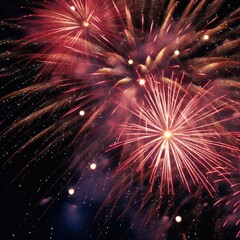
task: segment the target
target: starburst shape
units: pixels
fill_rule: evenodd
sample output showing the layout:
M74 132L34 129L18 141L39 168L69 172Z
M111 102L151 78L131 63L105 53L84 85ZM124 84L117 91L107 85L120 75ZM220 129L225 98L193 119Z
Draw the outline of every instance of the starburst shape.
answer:
M161 179L159 186L161 195L166 185L168 193L174 193L174 179L180 179L190 193L191 186L200 183L205 187L210 194L215 190L213 180L220 178L226 179L230 169L234 168L234 153L239 153L236 136L239 136L239 132L233 132L226 130L226 123L234 119L236 115L234 107L223 97L214 97L213 93L214 91L213 87L198 88L198 92L193 85L183 86L181 80L178 82L173 79L160 78L158 81L155 75L147 75L146 80L145 91L142 103L134 104L130 110L135 119L122 126L122 134L119 141L111 147L114 148L121 146L131 146L132 150L120 165L118 171L124 171L130 168L145 172L151 171L149 179L151 192L159 178ZM223 114L225 109L231 109L232 114L230 117Z

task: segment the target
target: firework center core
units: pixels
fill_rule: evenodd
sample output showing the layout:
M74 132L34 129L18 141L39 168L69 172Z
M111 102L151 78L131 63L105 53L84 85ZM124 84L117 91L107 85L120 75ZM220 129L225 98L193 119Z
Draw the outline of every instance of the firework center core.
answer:
M83 21L82 25L84 25L82 26L86 28L90 25L89 24L87 21Z
M172 133L169 131L165 131L163 135L165 139L170 139L172 137Z

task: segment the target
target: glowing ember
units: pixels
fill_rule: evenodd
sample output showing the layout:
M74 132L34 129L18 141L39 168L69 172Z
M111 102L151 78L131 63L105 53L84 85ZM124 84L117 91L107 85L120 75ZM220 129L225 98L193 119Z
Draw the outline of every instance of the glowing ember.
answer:
M182 220L181 216L176 216L175 218L176 222L180 223Z
M180 51L179 50L175 50L174 53L177 57L180 53Z
M209 39L209 35L204 35L203 38L204 40L208 40Z
M134 63L132 59L129 59L128 62L129 65L132 65Z
M70 7L72 11L75 11L77 9L73 6Z
M79 113L80 116L84 116L85 115L85 111L81 110Z
M90 169L95 170L97 166L96 163L92 163L90 166Z
M72 188L68 190L69 195L73 195L75 192L76 191Z
M139 85L143 85L141 86L145 85L146 81L145 79L139 79L138 82L139 80Z

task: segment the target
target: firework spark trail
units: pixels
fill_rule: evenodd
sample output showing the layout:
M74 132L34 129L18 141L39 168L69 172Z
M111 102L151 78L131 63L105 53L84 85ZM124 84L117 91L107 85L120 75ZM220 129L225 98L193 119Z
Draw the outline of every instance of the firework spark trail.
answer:
M143 103L135 105L130 111L137 119L137 123L133 122L122 126L125 137L125 139L113 145L112 148L133 144L135 150L122 163L119 168L119 172L124 171L137 163L136 171L142 171L146 166L153 170L149 179L151 192L157 178L161 177L160 186L160 194L161 196L165 184L169 193L174 193L174 185L173 175L179 174L181 180L190 192L191 181L195 185L200 181L211 194L215 190L211 180L211 174L215 173L221 177L226 176L234 165L232 152L239 153L239 148L231 143L225 142L226 137L234 138L240 134L239 132L231 132L224 129L219 130L219 125L234 119L234 117L218 120L215 118L229 105L223 102L225 98L215 98L209 95L213 94L211 88L202 93L196 93L192 98L189 93L191 85L184 89L176 81L171 80L166 83L162 78L159 83L154 75L147 77L144 99ZM234 143L237 144L236 138Z
M222 219L225 219L223 223L223 227L225 227L232 224L235 224L238 228L238 230L240 226L240 202L240 191L239 186L240 188L240 183L235 183L231 185L231 187L232 191L234 192L226 196L220 198L214 205L216 206L222 203L226 205L223 208L226 213L227 216ZM238 231L236 235L236 238L240 237L240 230L239 229Z

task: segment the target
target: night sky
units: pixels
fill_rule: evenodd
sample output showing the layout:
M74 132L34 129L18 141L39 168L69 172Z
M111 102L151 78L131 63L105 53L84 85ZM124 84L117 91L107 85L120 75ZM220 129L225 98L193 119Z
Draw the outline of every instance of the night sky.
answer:
M107 102L107 98L95 99L84 107L85 112L74 112L66 116L65 114L78 106L79 102L70 102L62 105L62 96L71 98L72 93L64 95L68 88L67 84L56 88L54 74L47 72L44 76L44 83L50 83L47 87L40 90L32 90L31 94L24 92L20 94L10 94L38 84L40 80L35 81L41 68L41 64L36 60L29 60L29 55L38 53L39 48L33 45L23 46L15 40L22 38L35 27L23 30L19 20L11 20L32 12L28 8L34 5L30 0L0 0L0 17L3 21L0 26L0 38L1 118L1 140L0 201L0 239L33 240L81 240L98 239L129 240L133 239L186 240L235 240L240 227L235 225L236 219L240 217L238 208L237 215L232 215L231 204L227 205L221 202L215 206L216 201L234 192L225 181L218 183L216 194L212 198L203 186L193 186L190 194L182 185L180 179L176 180L175 185L176 190L174 195L159 195L159 190L155 187L142 208L142 203L149 186L149 181L144 178L141 189L135 181L125 189L128 179L123 172L116 176L115 171L120 163L114 160L121 158L121 151L127 155L129 150L122 147L107 151L110 145L116 142L118 137L116 133L111 137L107 136L112 132L110 125L124 118L124 114L111 118L109 113L115 108L108 105L104 112L99 112L97 117L90 126L79 135L75 134L90 121L87 113L92 111L98 102ZM235 45L224 57L238 63L237 67L230 68L216 76L208 72L207 80L193 75L190 68L186 70L187 83L192 82L199 87L203 87L209 79L232 79L239 83L239 45ZM217 45L221 45L223 41L219 38L218 42L203 47L185 58L170 62L173 65L186 66L190 60L200 57L205 48L204 56L208 57L208 51L212 51ZM226 0L218 12L219 21L239 7L235 1ZM216 84L219 92L227 93L234 101L239 101L239 86L235 89L232 85L228 88L220 84ZM233 33L223 32L223 36L229 41L239 39L239 20L231 26ZM46 112L35 118L32 114L59 101L62 106ZM239 131L239 117L226 126L233 131ZM239 182L239 162L229 178ZM174 18L178 18L187 6L183 3L176 12ZM230 158L239 160L239 151L235 150ZM83 93L95 91L94 86L83 88ZM14 127L20 120L29 117L33 119ZM229 218L233 221L223 228L224 221ZM126 175L133 169L126 169ZM217 22L209 27L217 27ZM147 20L145 29L150 25ZM235 145L239 149L239 141ZM69 78L68 73L63 78ZM136 95L141 95L141 89ZM42 135L44 129L49 129ZM114 48L106 44L109 49ZM35 139L39 133L40 137ZM132 121L136 120L131 116ZM153 209L158 209L152 213Z

